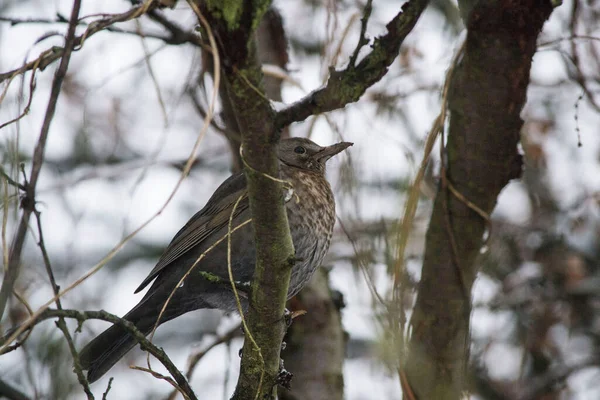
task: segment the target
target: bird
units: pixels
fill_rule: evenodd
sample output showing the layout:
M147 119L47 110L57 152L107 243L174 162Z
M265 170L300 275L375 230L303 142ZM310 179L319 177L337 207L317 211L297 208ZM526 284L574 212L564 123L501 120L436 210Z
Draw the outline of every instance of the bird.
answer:
M253 227L250 223L243 224L251 218L245 176L243 171L232 175L221 184L202 209L193 216L174 237L154 267L134 293L139 292L151 284L150 288L138 304L122 317L131 322L145 335L149 335L154 327L197 309L218 309L228 312L236 312L238 308L230 282L228 272L226 235L229 230L229 221L232 217L232 228L243 225L231 234L231 269L236 283L250 283L253 277L256 256ZM279 162L280 179L287 182L282 194L295 251L295 263L292 268L288 292L288 299L296 295L309 280L320 265L329 248L335 222L335 202L331 186L325 177L326 161L354 144L349 142L340 142L323 148L307 138L289 138L280 140L277 146L277 155ZM137 344L135 340L124 328L114 325L95 338L83 348L79 355L82 368L88 371L87 376L89 382L97 381L130 350ZM244 313L248 305L247 294L239 297ZM162 308L172 295L161 315ZM193 270L183 279L194 264Z

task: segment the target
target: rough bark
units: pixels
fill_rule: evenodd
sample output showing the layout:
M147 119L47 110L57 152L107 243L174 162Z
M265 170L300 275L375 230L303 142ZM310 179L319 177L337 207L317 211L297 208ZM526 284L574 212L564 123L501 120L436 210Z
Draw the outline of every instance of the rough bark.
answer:
M288 63L287 43L281 15L275 8L270 8L265 14L258 27L256 34L256 41L258 60L261 65L268 64L276 65L284 70ZM232 171L236 172L241 170L243 166L239 152L241 141L241 135L231 101L227 93L227 89L224 85L219 88L222 112L221 116L226 127L225 136L229 143L232 154ZM270 100L281 101L281 79L265 75L264 80L265 93ZM212 72L212 57L208 51L203 51L203 58L206 68ZM289 137L289 130L286 126L282 131L281 138Z
M428 0L412 0L402 5L402 10L386 25L387 33L376 38L371 46L371 51L355 65L356 57L352 56L349 65L343 70L336 70L332 67L326 85L312 92L300 100L281 110L277 114L275 123L276 127L283 127L295 122L303 121L310 116L342 108L350 103L358 101L368 88L379 81L388 71L389 67L396 58L404 39L411 32L428 3ZM360 45L356 50L360 50Z
M278 177L278 163L275 149L280 136L274 125L274 111L264 93L261 67L258 61L254 33L269 5L269 1L257 2L228 2L209 1L200 3L203 13L207 18L217 43L228 97L241 132L245 161L249 167L245 169L257 254L256 266L250 294L250 306L246 316L248 330L242 353L241 370L233 399L273 398L274 388L279 370L280 344L283 338L285 327L283 316L294 252L282 196L283 192L281 183L270 177Z
M522 160L517 150L520 129L523 123L519 115L525 102L532 57L536 49L536 39L552 8L549 1L538 0L479 1L470 12L467 25L468 31L465 54L455 72L449 95L450 122L447 148L447 180L467 199L489 214L493 210L499 193L510 180L520 176ZM465 203L452 194L442 185L438 190L426 239L426 250L416 304L411 320L412 334L406 372L409 384L418 399L459 399L465 387L465 364L468 358L470 301L470 292L476 273L475 259L483 242L483 235L486 227L484 219Z

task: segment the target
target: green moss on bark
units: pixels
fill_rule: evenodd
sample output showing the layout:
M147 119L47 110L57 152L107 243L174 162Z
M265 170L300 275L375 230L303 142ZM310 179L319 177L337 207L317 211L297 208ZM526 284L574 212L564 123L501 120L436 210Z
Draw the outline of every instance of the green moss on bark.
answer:
M224 20L226 26L229 31L232 31L239 28L241 15L242 16L244 4L244 0L207 0L206 3L208 9L213 16L213 17Z

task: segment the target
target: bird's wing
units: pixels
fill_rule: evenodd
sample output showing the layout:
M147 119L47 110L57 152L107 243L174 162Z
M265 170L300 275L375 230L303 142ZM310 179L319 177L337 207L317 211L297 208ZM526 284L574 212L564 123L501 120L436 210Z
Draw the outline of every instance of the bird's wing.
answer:
M215 192L202 210L195 214L175 236L161 257L157 264L146 278L136 290L135 293L139 292L153 280L160 272L174 261L199 244L213 233L227 225L235 204L239 201L234 214L234 218L244 211L249 207L246 188L246 181L243 173L237 173L228 178Z

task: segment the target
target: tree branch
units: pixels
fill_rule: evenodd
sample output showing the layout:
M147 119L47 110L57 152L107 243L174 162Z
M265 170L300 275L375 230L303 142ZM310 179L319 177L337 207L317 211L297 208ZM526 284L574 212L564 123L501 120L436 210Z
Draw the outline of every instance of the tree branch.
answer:
M22 250L24 245L30 217L35 207L35 192L36 186L44 159L45 148L50 126L54 116L63 81L66 75L75 39L75 31L79 14L81 0L75 0L65 40L65 49L59 66L54 76L50 96L39 138L35 148L29 182L25 186L25 196L21 203L23 212L13 244L11 248L7 269L0 290L0 320L1 320L10 294L13 290L14 284L18 276Z
M31 400L28 396L17 389L11 386L7 383L0 379L0 398L5 398L11 400Z
M60 310L56 309L46 309L38 315L32 323L32 325L36 325L42 321L54 318L65 318L76 319L80 325L85 321L91 319L96 319L109 322L127 331L140 345L141 349L150 353L166 368L182 391L184 396L191 400L198 400L186 379L176 366L172 362L163 350L155 345L140 331L131 322L104 311L86 311L82 312L77 310L65 309Z
M163 41L164 43L176 45L186 43L190 43L199 46L201 45L201 39L193 32L187 31L175 23L169 20L161 13L156 10L150 10L147 14L150 18L161 25L170 32L170 36L163 34L148 32L144 32L144 38L151 38ZM68 23L68 20L63 17L58 13L56 19L40 18L27 18L5 17L0 16L0 22L8 22L12 26L23 24L49 24ZM140 36L140 32L136 30L129 30L120 28L113 26L109 26L102 30L109 32ZM89 26L90 24L80 20L77 26Z
M62 331L69 348L73 361L74 369L80 384L83 388L86 395L89 400L93 400L94 397L89 387L89 383L83 372L78 353L75 347L73 339L67 327L63 317L60 317L56 323L58 328ZM58 295L60 289L56 282L50 261L50 259L46 249L41 222L41 214L38 210L34 208L33 212L36 218L38 230L38 245L40 248L45 267L56 299L55 303L58 309L62 310L62 303Z
M357 101L365 92L368 88L380 80L387 72L389 67L398 55L401 44L414 27L429 0L411 0L402 6L402 10L386 25L388 33L375 39L371 52L367 55L355 66L353 62L355 55L351 59L349 64L344 70L340 71L331 68L330 76L325 86L312 92L302 99L276 113L275 128L280 129L294 122L302 121L310 116L342 108L348 104ZM361 35L358 48L365 38Z
M66 42L64 47L55 46L43 52L34 60L25 64L19 68L4 73L0 73L0 83L7 79L12 79L17 76L30 70L37 69L43 70L49 65L57 60L65 57L68 53L70 58L70 52L79 50L85 41L94 34L107 29L116 23L128 21L136 18L147 12L152 5L154 0L148 0L146 3L132 8L124 13L116 14L91 22L83 34L79 36L74 37L72 41ZM78 23L78 20L73 25L69 23L69 29L73 26L73 30Z

